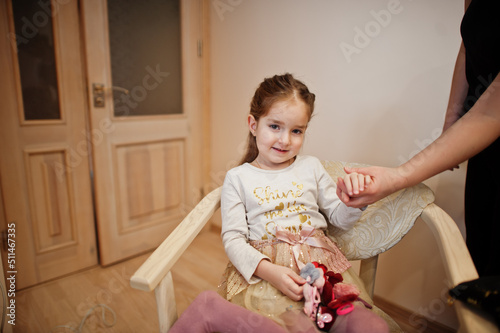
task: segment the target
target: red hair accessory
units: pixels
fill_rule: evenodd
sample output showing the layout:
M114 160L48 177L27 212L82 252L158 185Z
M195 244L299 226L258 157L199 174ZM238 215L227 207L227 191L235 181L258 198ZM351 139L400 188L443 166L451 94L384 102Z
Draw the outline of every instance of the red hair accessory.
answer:
M317 262L312 262L313 265L317 268L319 268L323 270L323 271L324 276L327 272L327 269L325 265L323 264L321 264Z

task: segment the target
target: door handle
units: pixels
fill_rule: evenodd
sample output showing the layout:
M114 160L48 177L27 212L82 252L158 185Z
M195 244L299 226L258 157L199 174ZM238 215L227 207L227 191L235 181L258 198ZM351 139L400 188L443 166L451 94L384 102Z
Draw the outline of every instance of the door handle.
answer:
M104 84L98 83L93 83L93 93L94 107L99 108L103 108L105 105L105 90L109 89L114 90L120 91L128 95L129 94L129 90L125 88L117 86L107 87L104 86Z

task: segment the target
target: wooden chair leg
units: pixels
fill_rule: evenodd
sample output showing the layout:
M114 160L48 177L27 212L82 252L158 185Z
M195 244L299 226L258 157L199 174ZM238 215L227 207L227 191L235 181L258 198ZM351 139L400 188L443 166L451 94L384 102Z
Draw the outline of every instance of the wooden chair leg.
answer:
M371 258L361 260L360 271L359 275L364 284L367 291L371 299L373 299L374 293L375 279L378 262L378 255Z
M157 307L159 322L160 333L167 333L170 328L177 319L178 318L175 298L173 281L171 273L172 272L168 272L166 276L162 279L158 286L155 288L155 292Z

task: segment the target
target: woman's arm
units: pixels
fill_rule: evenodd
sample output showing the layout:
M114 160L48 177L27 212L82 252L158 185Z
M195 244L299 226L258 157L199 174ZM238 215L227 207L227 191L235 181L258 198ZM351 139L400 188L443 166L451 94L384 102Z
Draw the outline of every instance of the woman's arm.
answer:
M452 126L430 145L407 162L398 167L398 171L405 179L400 188L412 186L470 158L483 150L496 140L500 135L500 76L498 75L474 105L472 109Z
M500 77L499 74L470 110L430 145L405 163L396 168L389 168L375 167L347 169L347 173L356 172L372 176L372 185L358 195L353 195L346 204L352 207L361 207L379 200L388 195L398 190L415 185L437 174L461 163L480 152L500 137ZM342 188L342 184L338 184L346 194L347 189Z
M443 127L443 132L445 131L460 118L463 114L463 104L467 95L468 88L468 84L466 79L465 64L465 48L462 42L456 61L452 81L450 93L447 110L445 115L445 119Z
M445 131L461 117L463 113L463 104L467 95L468 87L466 76L465 65L466 54L464 45L462 41L455 64L450 93L447 110L445 115L445 119L443 127L443 132ZM464 4L464 10L466 12L471 0L466 0Z

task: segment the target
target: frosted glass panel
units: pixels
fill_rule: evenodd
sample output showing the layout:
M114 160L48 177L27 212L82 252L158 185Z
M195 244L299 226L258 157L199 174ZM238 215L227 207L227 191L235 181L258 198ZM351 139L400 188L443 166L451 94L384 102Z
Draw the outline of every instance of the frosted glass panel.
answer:
M54 46L54 40L52 22L52 17L44 11L38 2L30 0L14 0L12 3L19 69L25 120L37 120L60 119L60 112ZM47 1L45 10L50 11L50 2Z
M112 77L113 85L127 89L129 94L119 90L114 90L113 94L114 102L114 113L116 117L129 116L176 114L182 113L181 64L180 19L179 1L169 0L108 0L108 14Z

